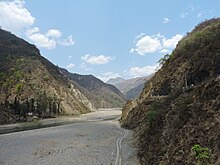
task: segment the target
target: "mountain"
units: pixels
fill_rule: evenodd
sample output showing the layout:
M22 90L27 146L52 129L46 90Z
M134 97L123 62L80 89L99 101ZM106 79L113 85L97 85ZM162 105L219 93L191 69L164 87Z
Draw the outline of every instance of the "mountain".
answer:
M124 106L121 120L122 126L134 130L135 137L141 164L161 164L165 165L176 164L220 164L220 138L219 134L220 126L220 39L220 18L205 21L197 26L192 32L187 34L178 44L175 50L169 56L160 60L162 65L161 69L147 82L139 98L135 100L130 101Z
M118 78L112 78L110 79L105 83L115 85L124 81L126 80L120 77L116 77Z
M137 98L141 93L142 89L143 91L144 85L146 83L142 83L137 86L131 89L125 93L126 99L129 100Z
M32 114L41 118L51 117L63 114L77 114L89 112L93 110L91 102L76 88L74 84L69 81L59 70L59 68L40 55L39 51L36 47L8 32L0 29L0 104L0 124L11 123L18 121L27 121L27 114Z
M108 81L106 82L110 84L111 84L115 86L124 94L126 99L128 100L136 98L139 96L143 88L145 83L153 76L151 75L149 76L143 77L139 77L126 80L121 78L111 79Z
M63 74L71 80L75 82L80 86L79 89L92 103L95 108L104 108L121 107L125 104L125 100L124 96L117 88L112 85L104 83L104 82L92 75L81 75L74 73L70 73L66 70L64 69L60 69Z

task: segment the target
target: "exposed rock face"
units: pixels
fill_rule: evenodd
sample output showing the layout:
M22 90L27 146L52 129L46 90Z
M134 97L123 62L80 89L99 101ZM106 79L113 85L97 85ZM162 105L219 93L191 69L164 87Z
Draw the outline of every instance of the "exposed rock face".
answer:
M123 126L135 130L139 152L140 160L142 164L162 164L166 165L175 164L205 164L209 163L216 164L220 164L220 137L219 133L220 127L220 54L220 19L211 19L199 25L190 33L180 41L176 48L162 67L146 84L139 98L124 107L121 121ZM196 159L191 147L198 144L204 147L208 147L211 151L211 156L206 159Z
M8 123L17 121L16 116L20 118L26 118L27 113L30 112L43 118L63 114L77 114L89 112L92 110L92 104L59 70L57 66L56 66L40 55L39 50L34 46L6 31L0 30L0 105L0 112L3 114L0 119L0 123Z
M95 108L107 108L122 107L125 103L125 98L124 96L115 86L108 84L105 83L92 75L80 75L75 73L73 74L68 72L67 70L63 69L60 68L61 72L65 74L69 79L77 83L79 87L78 88L92 103Z

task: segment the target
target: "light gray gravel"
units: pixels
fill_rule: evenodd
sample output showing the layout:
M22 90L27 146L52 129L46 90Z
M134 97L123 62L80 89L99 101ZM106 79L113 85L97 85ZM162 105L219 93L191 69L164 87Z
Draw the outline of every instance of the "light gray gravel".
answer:
M124 133L121 128L117 128L118 123L117 119L122 112L118 109L103 109L96 112L80 116L80 122L61 126L26 131L0 135L0 164L3 165L70 165L108 165L115 164L116 154L116 142ZM123 156L125 164L133 165L137 164L136 157L130 156L129 153L135 156L136 152L129 144L125 144ZM68 118L65 120L74 120L69 118ZM129 137L126 142L129 143Z

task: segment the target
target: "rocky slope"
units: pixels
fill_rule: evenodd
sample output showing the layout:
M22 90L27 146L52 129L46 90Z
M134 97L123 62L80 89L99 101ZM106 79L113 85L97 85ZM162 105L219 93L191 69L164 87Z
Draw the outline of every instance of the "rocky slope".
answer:
M30 113L42 118L56 116L62 114L79 114L88 112L92 110L92 105L90 101L61 73L57 67L41 56L39 50L34 46L6 31L0 30L0 105L0 123L9 123L23 120L27 120L27 114Z
M125 98L123 94L115 87L113 85L107 84L92 75L82 75L69 73L68 71L64 69L60 69L62 73L63 73L71 80L77 83L80 87L77 88L92 102L92 103L95 108L105 108L122 107L125 103Z
M162 164L166 165L175 164L220 164L220 137L219 133L220 127L220 41L220 19L212 19L199 24L192 32L187 34L178 44L176 48L170 56L165 62L162 67L146 84L139 98L135 100L128 102L124 108L121 120L122 125L127 128L134 129L140 158L141 164Z
M125 96L127 100L133 99L138 97L140 94L144 86L144 84L154 75L150 75L150 76L143 77L139 77L125 80L117 78L115 79L110 79L110 80L106 82L110 84L111 84L117 87Z
M131 89L125 93L126 99L129 100L133 99L138 98L141 93L142 89L143 90L145 82L142 83L135 87Z

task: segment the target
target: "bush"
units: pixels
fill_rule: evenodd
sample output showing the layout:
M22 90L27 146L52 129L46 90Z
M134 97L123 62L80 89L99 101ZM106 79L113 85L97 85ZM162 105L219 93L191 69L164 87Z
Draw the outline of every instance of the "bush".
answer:
M23 89L23 84L20 83L16 85L16 93L19 94Z
M194 156L198 161L199 162L200 162L210 165L211 153L209 149L210 148L200 146L199 144L196 144L192 146L192 150L194 151Z

